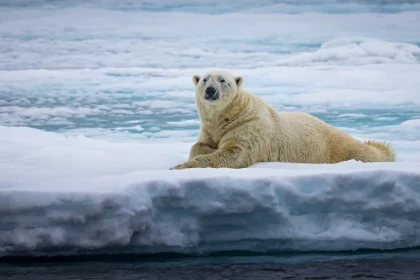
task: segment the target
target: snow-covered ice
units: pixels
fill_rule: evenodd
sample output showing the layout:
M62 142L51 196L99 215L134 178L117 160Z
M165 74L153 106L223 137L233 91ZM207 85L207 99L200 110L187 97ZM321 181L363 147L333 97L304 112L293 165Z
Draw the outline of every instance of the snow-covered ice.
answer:
M230 250L351 250L359 248L403 248L419 245L420 165L420 5L414 1L336 0L293 1L277 0L216 1L212 0L165 0L159 1L101 0L87 1L7 0L0 3L0 255L71 252L150 252L171 251L197 253ZM373 139L390 141L397 152L397 162L366 164L351 161L334 165L313 165L280 163L258 164L242 170L212 169L173 171L167 169L186 159L190 147L198 134L199 122L195 106L191 76L215 69L226 69L244 77L244 87L280 110L300 110L308 112L362 140Z
M363 248L388 249L420 246L420 164L408 162L365 164L353 161L332 165L316 165L277 163L261 163L241 170L219 169L196 169L173 171L168 168L186 159L190 144L161 144L115 143L83 137L64 136L29 128L17 128L0 126L0 133L0 214L0 255L21 254L62 254L102 252L136 253L179 252L197 254L231 250L239 250L263 252L272 251L351 250Z

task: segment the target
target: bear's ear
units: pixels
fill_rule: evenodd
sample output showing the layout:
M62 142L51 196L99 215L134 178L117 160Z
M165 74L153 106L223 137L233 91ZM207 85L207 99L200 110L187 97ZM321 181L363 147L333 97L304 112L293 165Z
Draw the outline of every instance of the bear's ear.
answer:
M200 77L199 75L194 75L192 78L192 80L195 86L196 84L197 86L198 81L199 83Z
M235 81L237 85L237 87L241 87L243 83L243 78L239 76L237 77L235 77Z

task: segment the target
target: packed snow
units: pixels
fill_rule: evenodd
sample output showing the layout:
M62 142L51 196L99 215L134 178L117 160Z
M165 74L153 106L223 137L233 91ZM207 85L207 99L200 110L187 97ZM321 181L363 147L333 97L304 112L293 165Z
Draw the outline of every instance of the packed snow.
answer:
M350 250L364 248L387 249L419 246L420 200L420 163L403 162L366 164L353 161L332 165L321 165L274 163L260 163L245 169L211 169L167 170L172 166L186 159L190 143L178 144L162 143L156 144L116 143L82 137L65 136L29 128L19 128L0 126L0 214L0 256L27 254L61 254L105 252L155 253L160 252L178 252L196 254L235 250L263 252L273 251Z
M23 254L50 254L88 252L169 252L204 253L229 250L264 251L332 251L365 248L391 249L419 246L420 136L420 4L412 1L336 0L295 1L279 0L242 1L186 0L138 1L122 0L80 1L15 0L0 2L0 256ZM397 152L397 162L365 164L353 161L332 165L274 163L258 164L242 170L218 169L168 170L185 160L199 130L191 76L215 69L224 69L244 77L244 87L280 111L298 110L308 112L361 140L373 139L390 141Z

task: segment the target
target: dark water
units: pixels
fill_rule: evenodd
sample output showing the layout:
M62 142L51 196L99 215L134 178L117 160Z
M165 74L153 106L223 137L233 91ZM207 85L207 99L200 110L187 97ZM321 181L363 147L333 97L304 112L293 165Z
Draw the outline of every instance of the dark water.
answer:
M169 279L173 280L184 279L235 279L239 280L252 279L395 279L399 280L408 279L420 279L420 254L403 254L344 256L306 256L226 257L204 258L155 259L151 261L128 257L114 259L108 255L108 260L104 259L77 261L63 258L59 260L22 260L16 259L0 260L0 279L5 280L30 279L37 280L60 279L66 280L87 279L115 279L120 280L125 279L129 280L140 279L150 280L155 279Z

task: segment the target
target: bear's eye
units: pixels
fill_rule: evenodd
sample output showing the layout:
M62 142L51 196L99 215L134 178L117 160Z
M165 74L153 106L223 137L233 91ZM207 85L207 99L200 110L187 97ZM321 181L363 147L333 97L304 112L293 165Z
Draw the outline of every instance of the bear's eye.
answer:
M224 83L225 81L222 77L220 80L221 83Z
M203 78L203 82L206 83L207 81L206 77L204 80Z

